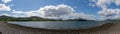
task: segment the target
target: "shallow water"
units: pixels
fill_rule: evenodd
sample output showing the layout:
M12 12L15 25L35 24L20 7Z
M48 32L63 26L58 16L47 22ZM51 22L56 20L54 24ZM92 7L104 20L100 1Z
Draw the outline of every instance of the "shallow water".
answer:
M7 22L11 24L16 24L17 25L29 27L36 28L40 28L47 29L51 29L64 30L71 30L82 29L86 29L94 27L97 27L102 25L106 23L107 22L92 22L94 21L89 22L91 21L87 22L88 21L84 22L85 21L79 22L60 22L57 21L53 22Z

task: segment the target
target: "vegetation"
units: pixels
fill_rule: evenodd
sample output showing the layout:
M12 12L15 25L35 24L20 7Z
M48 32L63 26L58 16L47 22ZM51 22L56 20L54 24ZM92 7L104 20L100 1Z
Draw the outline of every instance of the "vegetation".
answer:
M89 20L81 19L82 18L76 19L71 19L67 20L57 19L59 20L51 19L47 19L35 16L27 17L12 17L3 15L1 16L0 17L0 21L87 21Z

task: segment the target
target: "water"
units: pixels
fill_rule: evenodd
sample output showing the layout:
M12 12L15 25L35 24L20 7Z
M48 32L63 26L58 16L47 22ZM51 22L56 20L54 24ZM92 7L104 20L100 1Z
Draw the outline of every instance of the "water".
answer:
M82 29L86 29L94 27L97 27L102 25L106 23L104 22L89 22L91 21L87 22L63 22L56 21L52 22L9 22L7 23L19 25L21 26L25 26L28 27L37 28L50 29L63 30L71 30Z

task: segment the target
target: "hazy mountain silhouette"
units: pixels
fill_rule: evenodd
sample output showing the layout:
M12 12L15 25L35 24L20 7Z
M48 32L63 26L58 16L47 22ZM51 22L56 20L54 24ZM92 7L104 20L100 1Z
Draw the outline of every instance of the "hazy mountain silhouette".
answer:
M93 20L88 20L80 18L76 19L70 19L66 20L58 19L48 19L40 17L35 16L27 17L12 17L4 15L3 15L1 16L0 17L0 21L91 21Z

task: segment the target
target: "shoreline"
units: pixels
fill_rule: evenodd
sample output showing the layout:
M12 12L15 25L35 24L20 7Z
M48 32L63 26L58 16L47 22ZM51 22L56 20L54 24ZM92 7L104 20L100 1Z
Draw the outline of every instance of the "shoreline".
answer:
M42 28L42 27L32 27L32 26L25 26L26 25L14 24L14 23L16 23L16 22L13 22L13 24L12 23L5 23L11 26L12 25L12 26L25 27L25 28L32 28L32 29L44 29L44 30L86 30L86 29L92 29L92 28L100 27L103 26L105 23L102 24L98 24L97 26L89 27L88 28L79 28L78 26L77 28L71 28L72 29L66 28L67 29L61 28L59 27L59 29L52 28L50 27L50 28ZM45 23L44 25L46 25ZM49 27L49 26L46 26ZM27 23L28 23L28 22ZM44 23L44 22L43 22ZM25 24L26 24L26 23ZM28 24L29 25L29 24ZM69 26L68 27L69 27Z
M14 34L12 33L17 34L22 34L20 33L25 34L91 34L89 33L94 34L98 34L99 33L100 34L101 31L101 34L103 34L108 33L109 34L113 32L110 32L114 30L114 28L118 28L120 24L120 23L118 24L110 24L112 23L105 24L99 27L89 28L91 29L79 30L54 30L40 29L33 28L25 27L17 26L8 24L1 22L0 23L0 32L4 33L3 34L7 33L5 34ZM120 32L119 30L118 32ZM111 31L111 29L112 29L112 30Z
M22 28L22 27L27 29L30 28L30 29L37 29L39 30L42 29L42 30L53 30L53 31L70 31L70 30L56 30L56 29L45 29L45 28L32 28L32 27L28 27L28 26L21 26L21 25L17 25L17 24L10 24L10 23L6 23L8 25L12 27L16 26L15 27L21 27ZM109 27L113 25L112 23L107 23L96 27L92 27L87 29L75 29L75 30L85 31L85 30L95 30L95 29L106 28L106 27ZM71 31L74 31L74 29L71 29Z

